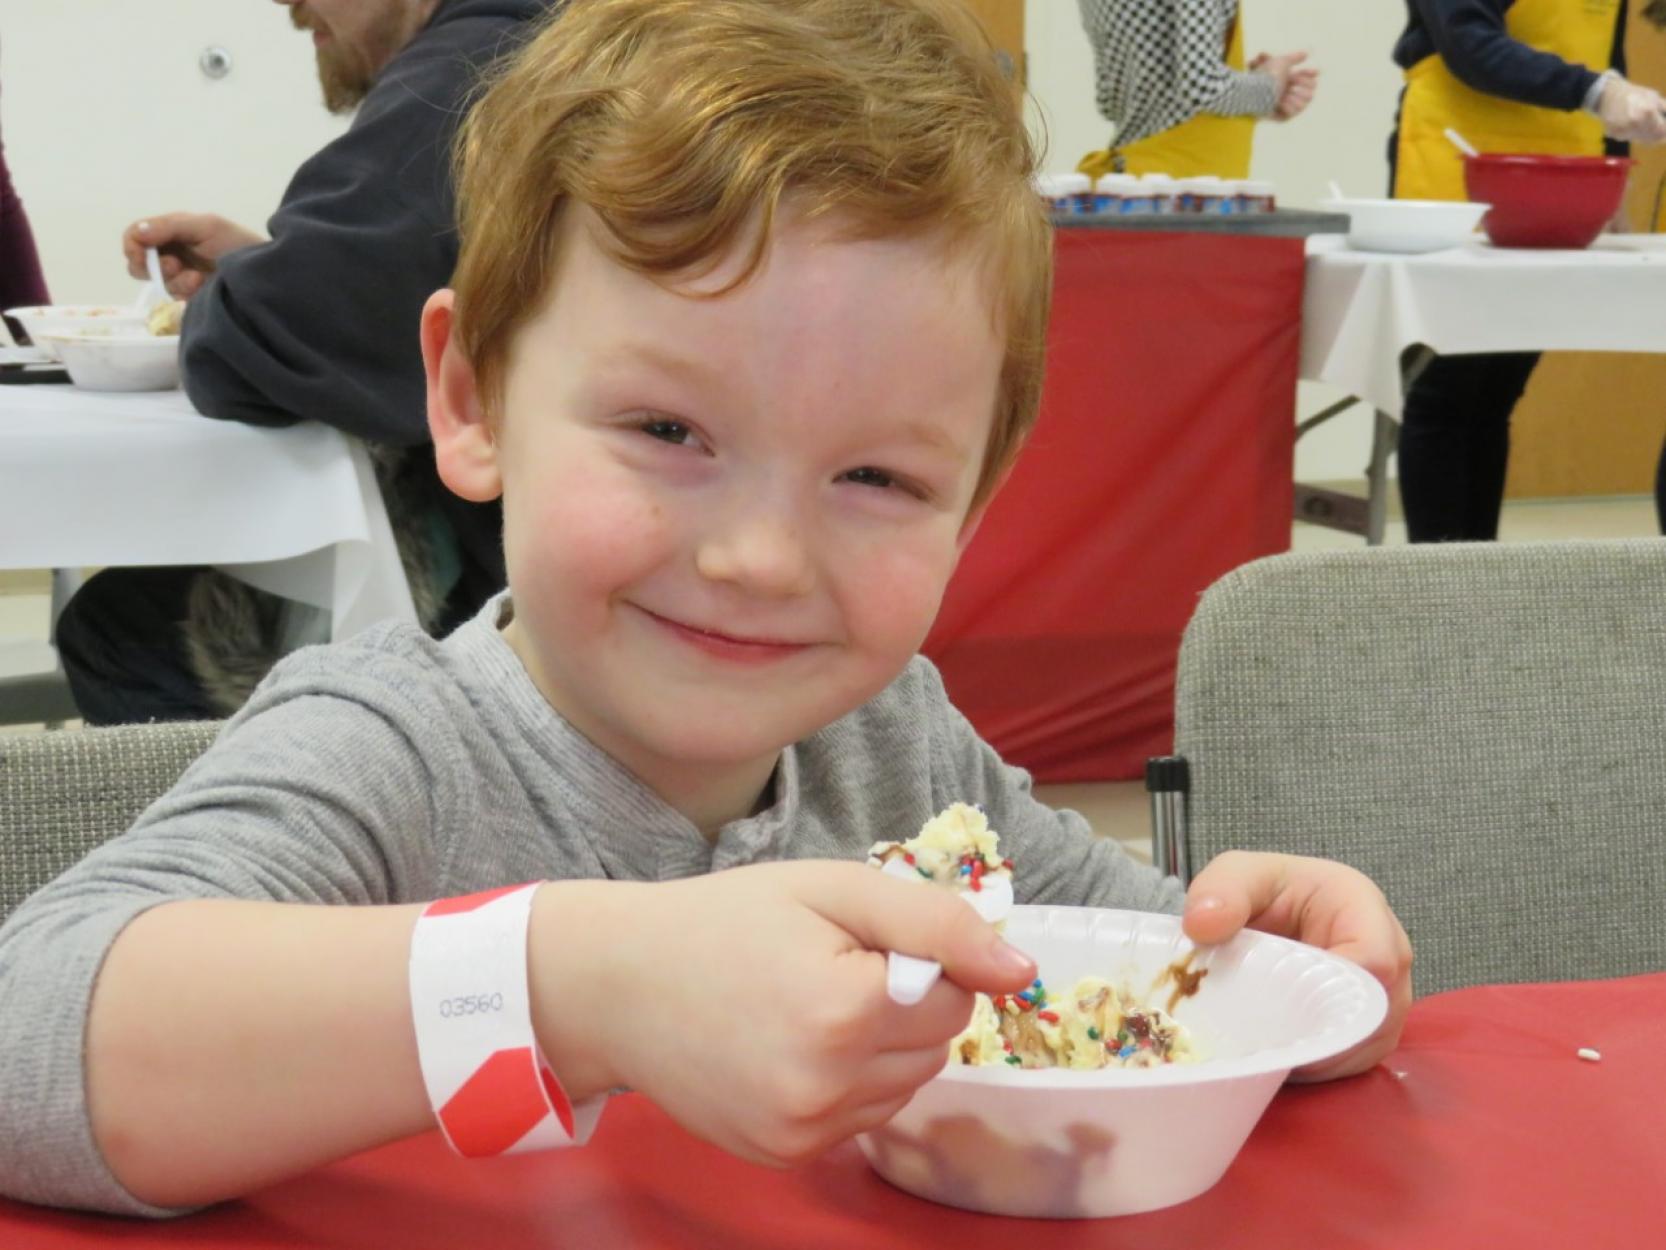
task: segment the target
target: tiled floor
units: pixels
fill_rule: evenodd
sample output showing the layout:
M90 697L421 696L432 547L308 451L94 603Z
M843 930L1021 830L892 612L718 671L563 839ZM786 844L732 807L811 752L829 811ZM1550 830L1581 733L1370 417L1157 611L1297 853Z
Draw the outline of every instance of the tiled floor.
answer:
M1506 505L1502 527L1503 541L1654 536L1659 532L1651 499L1631 498L1514 502ZM1149 857L1147 803L1140 781L1037 786L1037 794L1050 804L1075 808L1083 813L1100 833L1118 839L1135 855ZM45 640L49 617L48 581L45 573L0 573L0 676L5 676L5 639ZM1296 551L1359 547L1361 540L1355 536L1298 523L1293 526L1292 544ZM1403 523L1391 520L1385 540L1391 545L1405 542Z

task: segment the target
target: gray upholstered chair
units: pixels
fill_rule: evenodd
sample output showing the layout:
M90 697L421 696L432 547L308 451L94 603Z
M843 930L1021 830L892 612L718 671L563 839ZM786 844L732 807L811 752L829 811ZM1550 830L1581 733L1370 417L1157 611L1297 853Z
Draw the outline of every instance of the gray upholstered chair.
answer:
M1184 637L1177 680L1176 750L1190 761L1189 856L1194 869L1227 848L1288 851L1332 857L1360 868L1382 885L1414 940L1420 994L1475 983L1590 978L1666 969L1666 540L1427 546L1278 556L1237 569L1208 589Z
M97 845L124 831L150 802L165 792L210 742L220 726L216 721L0 735L0 921L35 889L55 877Z

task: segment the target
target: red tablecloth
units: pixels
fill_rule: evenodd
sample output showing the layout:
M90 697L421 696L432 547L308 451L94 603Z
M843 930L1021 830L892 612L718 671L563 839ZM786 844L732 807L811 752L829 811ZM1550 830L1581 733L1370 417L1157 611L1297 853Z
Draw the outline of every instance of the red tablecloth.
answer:
M1234 566L1288 548L1292 510L1294 422L1304 276L1304 240L1195 234L1147 234L1064 228L1058 234L1054 309L1040 424L957 571L924 652L941 667L951 698L1003 756L1049 782L1136 777L1147 757L1171 749L1173 669L1180 636L1202 589Z
M1358 1079L1282 1090L1221 1183L1200 1198L1165 1211L1107 1221L1033 1222L970 1215L911 1198L877 1179L851 1145L795 1173L756 1169L691 1138L640 1096L616 1099L591 1146L582 1151L472 1163L456 1160L433 1134L358 1157L245 1200L171 1223L153 1224L50 1212L0 1202L0 1246L8 1250L83 1250L106 1246L257 1250L283 1246L415 1250L553 1250L558 1247L691 1247L903 1250L924 1245L1009 1250L1033 1237L1051 1250L1079 1247L1192 1247L1453 1250L1468 1247L1646 1247L1666 1237L1666 974L1615 981L1464 990L1426 999L1415 1005L1403 1045L1387 1064ZM1597 1064L1575 1056L1582 1045L1602 1052Z

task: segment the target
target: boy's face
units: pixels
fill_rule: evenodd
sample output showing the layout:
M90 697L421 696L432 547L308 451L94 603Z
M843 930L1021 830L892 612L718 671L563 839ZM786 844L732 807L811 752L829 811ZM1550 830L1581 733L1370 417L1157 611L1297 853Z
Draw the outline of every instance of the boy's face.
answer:
M753 280L721 297L700 299L681 292L718 290L736 269L733 262L676 292L611 261L594 242L595 218L571 211L553 297L516 338L506 368L502 420L490 431L478 415L449 427L442 411L433 420L442 475L465 496L504 495L505 547L516 618L505 633L550 703L600 746L652 785L693 771L754 766L868 700L895 677L921 644L974 522L968 514L992 420L1003 353L986 286L971 263L947 259L938 238L838 241L827 224L787 217ZM445 365L466 376L454 347L431 373L431 404L461 412L473 402L472 376L447 385Z

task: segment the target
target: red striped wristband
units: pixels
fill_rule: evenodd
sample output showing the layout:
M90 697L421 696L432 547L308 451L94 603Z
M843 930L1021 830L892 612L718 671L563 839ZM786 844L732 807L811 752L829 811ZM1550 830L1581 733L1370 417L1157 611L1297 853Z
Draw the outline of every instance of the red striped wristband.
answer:
M532 1027L527 973L527 937L532 899L541 881L433 902L423 911L413 930L409 968L412 1013L420 1064L430 1102L447 1141L459 1155L474 1157L585 1144L593 1132L607 1098L600 1094L573 1107L540 1050Z

